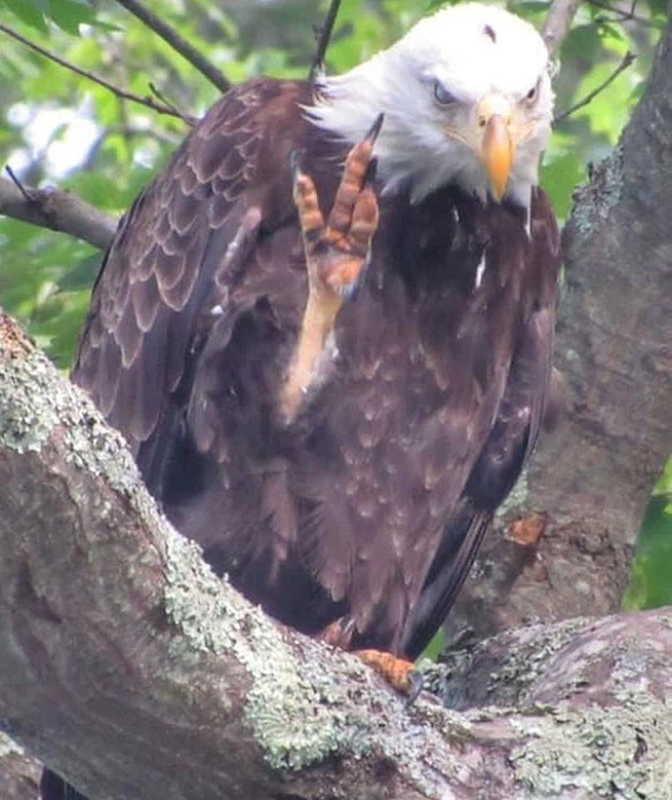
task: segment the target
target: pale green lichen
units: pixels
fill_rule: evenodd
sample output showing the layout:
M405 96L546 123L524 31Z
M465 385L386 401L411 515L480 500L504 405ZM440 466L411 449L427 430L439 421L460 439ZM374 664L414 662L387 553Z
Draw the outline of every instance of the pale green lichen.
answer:
M217 654L232 653L245 668L251 680L247 693L246 716L272 767L297 769L324 758L345 745L352 752L363 752L368 746L369 722L360 727L356 714L338 710L344 699L343 691L332 682L327 671L311 671L296 657L283 639L281 629L270 621L261 611L251 606L204 565L198 547L170 530L166 537L167 547L165 609L171 622L186 636L191 647ZM306 648L315 650L316 644L306 641Z
M478 697L472 699L475 705L485 705L489 708L502 706L507 707L518 705L529 689L546 671L553 656L569 643L591 623L585 618L576 618L551 625L533 625L500 634L487 640L470 645L466 648L449 650L443 654L441 663L423 662L420 666L426 688L440 698L447 708L465 708L464 680L472 671L474 666L483 656L493 652L501 653Z
M107 425L91 401L79 389L62 378L51 362L40 351L33 351L16 358L6 358L4 352L0 352L0 444L21 453L40 451L57 428L63 441L62 455L65 461L95 476L104 476L111 488L129 498L134 509L149 524L155 519L156 505L140 482L136 465L123 437Z
M24 755L25 751L24 748L2 731L0 729L0 759L15 755Z
M672 715L666 702L660 705L650 701L629 704L607 712L597 703L586 708L558 708L551 714L513 724L520 733L529 737L525 744L514 749L510 758L518 779L526 789L526 797L535 800L546 798L617 798L625 800L664 800L672 797Z
M594 168L590 183L578 190L575 196L575 202L572 214L572 222L583 236L592 233L596 225L608 218L612 210L622 198L624 190L623 157L622 147L618 145L611 154Z
M269 761L276 767L298 767L332 749L334 738L334 718L326 713L323 719L311 711L317 704L310 687L300 680L298 668L280 637L280 632L263 614L246 603L204 566L198 547L177 534L169 532L166 538L167 547L165 609L170 620L186 636L191 647L217 654L233 653L246 669L252 681L248 691L247 716L260 742L267 750ZM298 720L297 726L288 732L286 719Z
M53 368L44 357L31 358L19 361L0 360L0 384L2 388L0 395L0 439L4 446L19 452L39 451L53 428L58 423L58 412L51 401Z
M449 799L442 770L460 771L459 763L432 769L432 752L442 750L441 735L466 736L468 725L458 714L453 716L460 722L454 726L451 714L439 708L430 711L420 702L409 716L402 701L389 692L378 688L373 674L357 660L305 637L289 645L280 627L234 592L227 582L216 578L204 564L198 548L171 530L167 534L165 609L172 624L180 628L188 647L223 655L231 653L247 672L245 717L270 766L276 770L300 769L323 761L334 753L356 758L374 753L393 762L426 796ZM443 722L439 729L424 728L427 713L440 716Z
M0 444L19 452L38 451L48 443L60 444L61 457L77 468L104 479L109 486L124 496L145 526L157 532L157 541L165 542L163 557L167 581L163 599L166 616L182 635L173 637L172 647L187 661L195 652L232 653L249 674L250 684L247 694L246 717L270 764L276 768L297 768L320 761L337 750L357 756L367 752L385 737L376 738L377 720L366 704L352 704L352 698L365 684L367 698L371 689L371 673L354 659L328 651L315 642L304 640L305 658L300 658L284 640L280 628L213 574L203 562L199 548L179 535L157 515L156 505L139 480L135 463L121 436L108 428L93 405L81 392L60 377L46 357L26 346L16 351L5 350L0 341L0 379L3 389L0 395ZM326 655L330 662L346 659L348 673L358 678L345 690L335 682L332 671L317 666ZM417 748L413 727L400 712L398 720L410 730L406 744L401 736L392 755L410 758ZM104 515L112 510L102 498L97 511ZM398 713L403 705L383 694L381 702L396 703Z
M618 797L624 800L672 800L672 711L668 664L665 645L654 640L641 641L636 635L619 636L617 625L613 630L617 641L588 640L582 645L579 657L562 664L562 674L567 700L534 721L534 731L522 723L521 732L533 735L513 753L512 762L530 798ZM584 693L594 692L594 699L582 699ZM607 710L596 699L608 700ZM608 668L608 680L604 672Z

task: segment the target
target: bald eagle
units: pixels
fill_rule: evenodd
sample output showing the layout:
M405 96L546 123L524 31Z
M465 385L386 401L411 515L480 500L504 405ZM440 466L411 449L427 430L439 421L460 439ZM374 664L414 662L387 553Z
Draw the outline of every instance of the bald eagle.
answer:
M547 50L539 34L527 23L500 8L471 3L447 8L417 23L399 42L343 75L309 82L257 79L230 90L194 128L169 164L141 194L122 221L95 286L90 311L81 335L73 376L130 443L145 481L177 529L201 544L206 560L252 600L285 624L352 649L375 648L415 659L442 622L462 585L494 512L513 486L537 439L549 389L559 258L558 231L550 203L537 184L539 160L549 138L553 103Z

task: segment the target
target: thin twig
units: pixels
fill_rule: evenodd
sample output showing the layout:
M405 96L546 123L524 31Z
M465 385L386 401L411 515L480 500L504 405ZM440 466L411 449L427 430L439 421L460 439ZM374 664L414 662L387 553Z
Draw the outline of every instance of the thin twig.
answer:
M586 95L586 96L555 117L554 122L557 123L571 115L581 108L586 106L600 93L609 85L625 70L636 60L636 54L630 51L628 51L611 75L597 87Z
M565 38L571 26L572 21L577 11L580 4L580 0L554 0L551 5L541 32L542 37L546 44L550 55L553 59L558 55L561 45Z
M5 165L5 169L7 173L13 182L25 198L28 203L32 202L32 199L24 187L22 183L13 170L9 165Z
M589 4L609 12L615 15L614 20L605 20L612 21L622 24L626 22L634 22L646 26L653 27L656 23L653 21L635 13L636 4L634 1L631 5L630 11L626 11L601 0L588 0Z
M332 33L341 2L341 0L332 0L325 21L319 30L319 38L316 53L310 68L309 77L310 82L314 81L319 71L323 68L325 55Z
M79 67L38 45L4 24L0 24L0 31L11 37L50 60L71 71L105 88L121 99L125 99L143 105L160 114L164 114L184 119L186 115L180 113L169 106L155 101L149 96L142 97L124 90L92 72Z
M162 38L177 52L182 56L224 93L228 91L231 85L226 76L207 59L190 43L185 39L172 27L165 22L153 12L148 9L137 0L118 0L116 1L139 19Z
M152 93L157 99L161 103L172 109L176 116L180 117L184 122L190 126L193 126L198 121L196 117L193 116L180 111L172 102L168 100L153 82L149 82L148 85Z

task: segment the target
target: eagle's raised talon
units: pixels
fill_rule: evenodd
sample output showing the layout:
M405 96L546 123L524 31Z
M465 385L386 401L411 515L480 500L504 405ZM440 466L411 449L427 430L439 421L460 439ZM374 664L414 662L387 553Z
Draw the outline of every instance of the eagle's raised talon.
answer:
M378 205L375 193L371 185L375 171L375 162L372 157L373 145L383 122L381 114L364 139L351 149L346 159L343 175L335 197L333 207L326 223L323 218L316 189L313 180L301 170L299 154L292 153L292 166L294 178L294 200L298 210L306 257L311 292L336 302L337 308L330 310L334 316L344 298L351 293L368 258L372 240L378 225Z
M372 156L373 148L383 120L380 114L364 139L352 147L346 159L342 178L336 193L333 207L325 224L315 183L302 169L300 151L293 151L290 158L293 180L293 197L298 213L306 260L309 289L298 342L282 390L280 401L281 412L286 422L292 421L311 385L316 364L334 324L336 316L344 301L355 293L367 262L379 219L378 202L372 185L375 172L375 161Z

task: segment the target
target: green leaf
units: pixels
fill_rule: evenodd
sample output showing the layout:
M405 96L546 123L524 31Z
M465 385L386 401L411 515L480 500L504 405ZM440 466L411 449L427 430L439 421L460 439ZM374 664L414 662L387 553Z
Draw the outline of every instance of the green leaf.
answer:
M79 36L79 26L82 24L95 24L96 18L92 8L89 5L78 0L49 0L48 15L61 29L73 35Z
M593 97L589 104L575 112L576 117L584 117L588 119L592 132L605 135L611 144L615 145L631 111L630 100L633 84L638 78L631 70L626 70ZM616 65L612 59L595 66L580 82L576 94L577 99L586 97L613 75Z
M582 61L588 64L597 58L601 51L602 44L597 25L591 23L583 25L577 25L570 30L562 46L562 52L563 58L573 61Z
M541 183L548 194L559 219L563 220L567 218L571 209L573 192L577 185L585 179L585 167L575 150L574 151L555 155L554 157L548 156L541 169Z
M631 610L653 608L672 604L672 457L667 462L665 469L653 492L638 538L636 555L628 587L623 600L624 609Z
M669 457L662 475L655 487L653 493L655 495L664 495L668 496L668 500L672 503L672 458Z
M453 5L461 1L459 0L429 0L429 1L425 10L425 13L430 13L435 11L439 9L444 6Z
M444 652L446 644L446 636L443 628L439 628L420 656L418 660L427 659L431 660L433 662L437 662L439 658Z
M43 33L48 33L48 28L45 20L43 11L40 7L42 4L41 0L0 0L0 6L4 6L17 16L22 22L30 27L38 30Z

